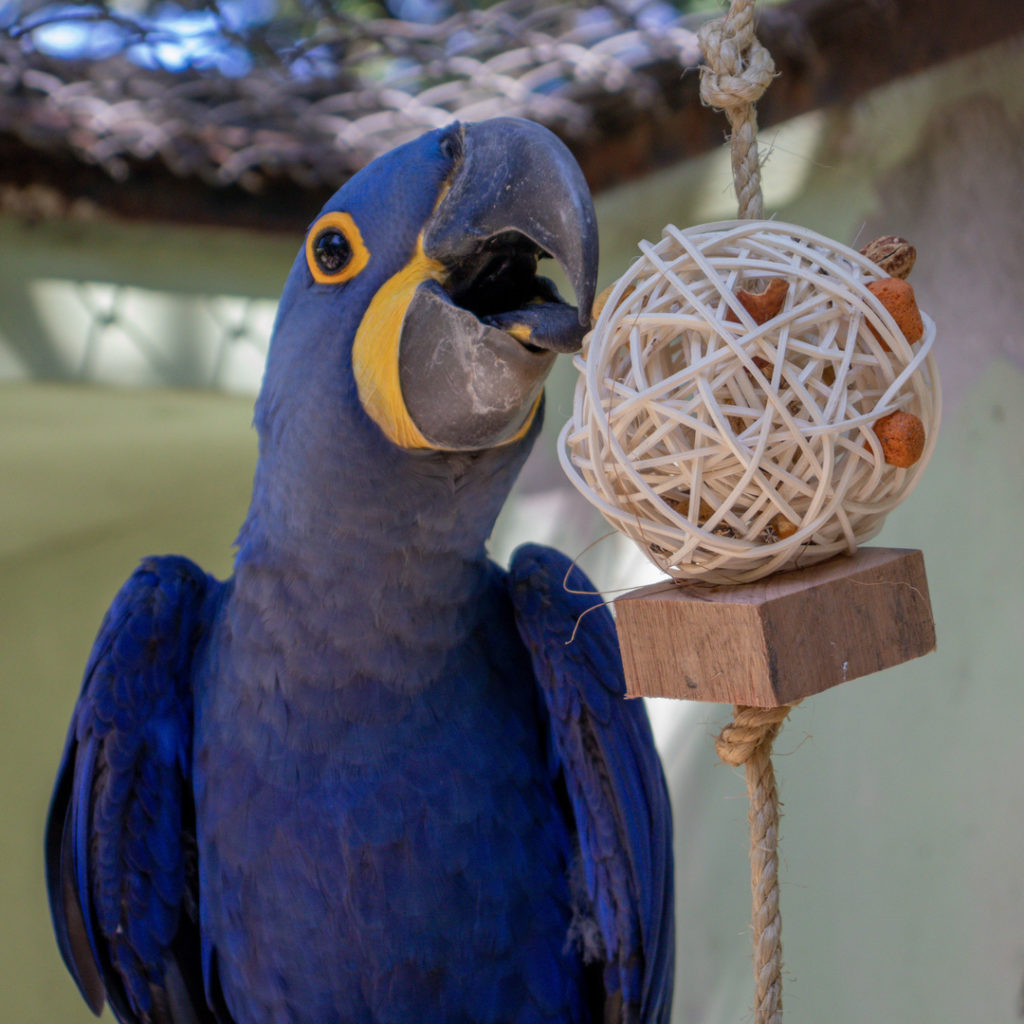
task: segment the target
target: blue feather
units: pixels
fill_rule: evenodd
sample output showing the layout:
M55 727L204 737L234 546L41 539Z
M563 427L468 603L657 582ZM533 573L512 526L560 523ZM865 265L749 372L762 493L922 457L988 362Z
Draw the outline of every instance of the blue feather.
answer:
M488 561L485 545L499 511L540 429L540 415L517 442L475 452L405 450L388 440L360 403L350 348L365 311L382 287L414 259L426 226L460 165L456 128L434 132L391 153L351 180L324 208L354 217L369 255L364 271L337 287L315 282L301 252L284 289L256 414L261 454L232 577L220 585L182 557L147 558L115 598L90 655L57 782L47 830L47 880L60 951L93 1010L106 999L121 1024L457 1024L665 1023L670 1003L673 939L670 811L643 705L625 700L612 617L591 607L590 585L563 557L540 547L521 549L507 574Z
M131 1022L146 1020L153 1009L151 986L162 987L164 974L176 956L171 949L180 920L185 884L183 865L183 820L189 815L176 750L191 743L158 713L161 705L191 706L189 679L170 670L182 656L170 648L180 639L176 628L186 622L192 627L203 618L203 598L215 585L184 559L147 560L119 593L102 626L89 661L52 804L47 835L48 882L54 921L62 954L91 1007L99 1013L103 988L120 1021ZM83 936L70 922L82 919ZM70 820L71 834L56 823Z
M553 752L564 773L577 824L586 889L609 960L605 983L620 994L641 1021L667 1021L671 1002L673 938L670 805L642 702L627 702L613 621L584 575L559 553L529 544L514 553L509 584L517 609L519 630L533 657L535 672L550 709Z

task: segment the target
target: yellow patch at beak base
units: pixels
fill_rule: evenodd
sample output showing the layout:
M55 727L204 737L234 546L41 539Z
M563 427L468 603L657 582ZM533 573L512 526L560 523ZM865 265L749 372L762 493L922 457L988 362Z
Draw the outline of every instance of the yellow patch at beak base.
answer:
M452 450L426 438L415 424L407 408L401 389L399 351L406 314L419 286L427 280L443 281L445 274L444 264L424 254L421 237L409 262L382 285L372 300L358 327L352 349L352 366L360 400L367 414L393 443L405 449ZM540 405L538 395L519 430L500 444L510 444L522 439L530 429ZM510 333L521 342L528 342L529 327L517 325Z
M405 406L400 387L398 354L402 328L407 309L418 286L428 279L441 280L444 271L443 264L424 255L421 238L409 263L383 284L374 297L364 315L357 331L352 350L353 371L362 405L368 414L392 442L404 448L433 448L414 424Z

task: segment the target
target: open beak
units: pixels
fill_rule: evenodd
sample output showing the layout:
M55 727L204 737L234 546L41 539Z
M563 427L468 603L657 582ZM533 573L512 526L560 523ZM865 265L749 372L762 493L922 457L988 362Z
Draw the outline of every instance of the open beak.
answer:
M401 392L408 413L424 438L439 449L473 450L491 447L522 437L532 421L546 377L558 352L576 352L589 325L598 264L598 239L594 209L583 175L568 149L548 129L521 119L500 118L463 127L461 160L423 235L423 253L444 268L439 280L427 279L418 286L403 321L398 357ZM552 282L537 273L539 260L551 257L561 266L575 293L576 307L563 300Z

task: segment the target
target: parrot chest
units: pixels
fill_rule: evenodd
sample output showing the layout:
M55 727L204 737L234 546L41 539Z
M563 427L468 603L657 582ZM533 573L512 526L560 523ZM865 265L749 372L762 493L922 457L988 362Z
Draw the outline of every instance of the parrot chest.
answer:
M510 637L473 635L460 649L449 653L442 677L417 693L404 693L361 675L346 677L344 663L324 660L325 675L316 689L297 687L286 697L287 658L272 668L277 685L255 702L239 701L230 679L218 678L202 701L196 757L197 805L203 924L215 949L226 998L239 1023L252 1022L574 1020L579 966L566 941L572 913L568 881L570 840L545 762L536 693L527 661L509 622Z

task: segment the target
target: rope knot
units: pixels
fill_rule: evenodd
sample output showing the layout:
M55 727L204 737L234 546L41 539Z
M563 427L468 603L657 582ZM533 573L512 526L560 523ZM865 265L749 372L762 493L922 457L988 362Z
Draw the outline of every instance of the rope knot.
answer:
M715 741L716 752L722 761L735 767L745 764L764 746L769 749L791 708L790 704L773 708L764 708L745 706L735 706L733 721L726 725Z
M731 0L730 10L724 18L703 25L697 34L707 62L701 69L701 97L704 104L723 110L731 127L731 163L740 219L760 219L764 213L756 139L757 133L755 103L768 86L774 74L774 65L768 52L755 38L753 28L754 0Z
M767 88L775 74L775 67L769 52L759 42L753 32L753 4L749 4L738 12L735 8L727 16L705 24L698 31L698 39L707 62L701 69L700 93L703 104L728 112L731 108L755 104Z

